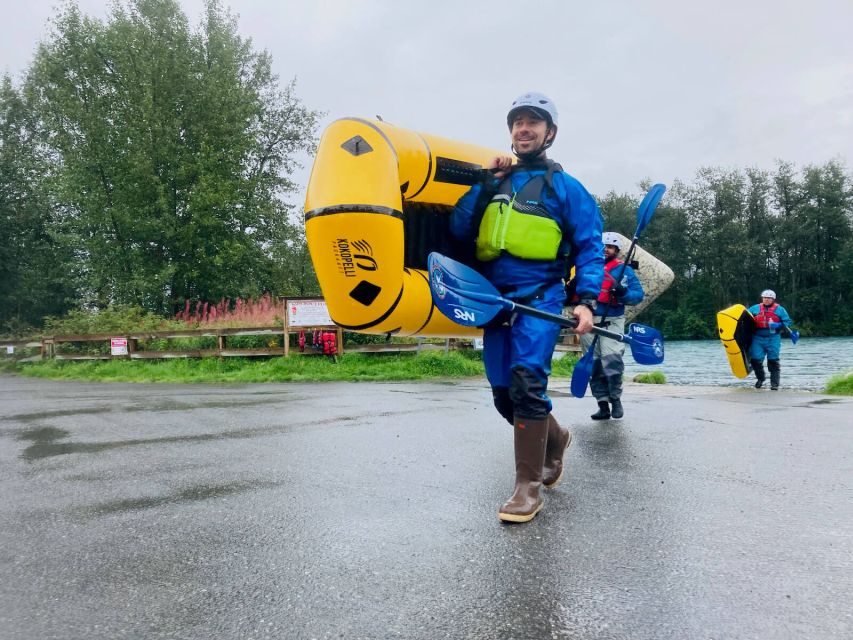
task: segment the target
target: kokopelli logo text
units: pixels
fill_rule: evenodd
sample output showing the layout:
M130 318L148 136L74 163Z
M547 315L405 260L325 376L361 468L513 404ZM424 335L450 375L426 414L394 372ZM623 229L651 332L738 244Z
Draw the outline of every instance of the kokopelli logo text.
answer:
M367 271L375 271L379 268L376 260L373 256L373 250L370 244L364 240L359 240L351 242L345 238L339 238L333 241L333 250L339 270L345 277L356 277L356 269Z

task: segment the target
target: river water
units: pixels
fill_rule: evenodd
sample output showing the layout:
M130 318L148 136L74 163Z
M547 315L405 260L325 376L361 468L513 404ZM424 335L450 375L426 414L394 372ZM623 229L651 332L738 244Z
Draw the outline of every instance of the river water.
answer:
M665 359L663 365L651 366L642 366L635 363L630 355L630 348L626 346L625 363L625 378L630 380L639 373L658 370L664 373L668 383L684 385L735 386L752 386L756 380L753 374L743 379L736 378L732 375L722 343L718 340L701 340L697 341L666 341L665 346ZM853 370L853 337L833 338L814 338L804 337L794 346L789 339L782 337L780 388L822 391L831 375Z

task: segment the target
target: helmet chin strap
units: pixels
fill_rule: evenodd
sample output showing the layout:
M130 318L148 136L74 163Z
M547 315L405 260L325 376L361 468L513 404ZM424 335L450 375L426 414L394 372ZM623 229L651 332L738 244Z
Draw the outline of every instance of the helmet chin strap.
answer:
M537 149L531 152L525 153L520 153L515 149L514 145L511 145L512 153L518 158L521 163L531 163L545 160L546 156L545 151L551 147L556 136L556 132L554 135Z

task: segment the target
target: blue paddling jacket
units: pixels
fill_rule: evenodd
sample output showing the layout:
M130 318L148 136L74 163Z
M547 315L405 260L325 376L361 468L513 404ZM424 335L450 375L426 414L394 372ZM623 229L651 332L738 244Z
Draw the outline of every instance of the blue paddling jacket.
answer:
M597 299L604 273L603 268L602 219L596 201L575 178L560 170L550 174L550 185L543 186L540 205L557 224L562 234L556 260L537 260L521 258L503 250L495 259L476 265L485 277L507 297L518 300L534 294L544 286L557 283L567 276L571 267L575 267L576 293L582 299ZM546 173L546 168L526 168L516 166L508 178L501 180L493 179L491 184L475 184L457 202L450 219L450 233L460 242L473 244L478 236L483 212L481 195L484 188L495 191L504 180L511 180L511 192L518 193L531 180Z

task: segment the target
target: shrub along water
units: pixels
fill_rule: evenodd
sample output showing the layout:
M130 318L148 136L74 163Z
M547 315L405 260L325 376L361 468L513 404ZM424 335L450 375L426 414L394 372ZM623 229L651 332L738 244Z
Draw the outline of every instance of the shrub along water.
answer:
M633 381L638 383L653 384L666 384L666 378L663 372L659 371L653 371L646 373L641 373L634 376Z
M849 395L853 396L853 369L843 374L839 374L832 377L828 382L826 388L826 393L836 395Z

